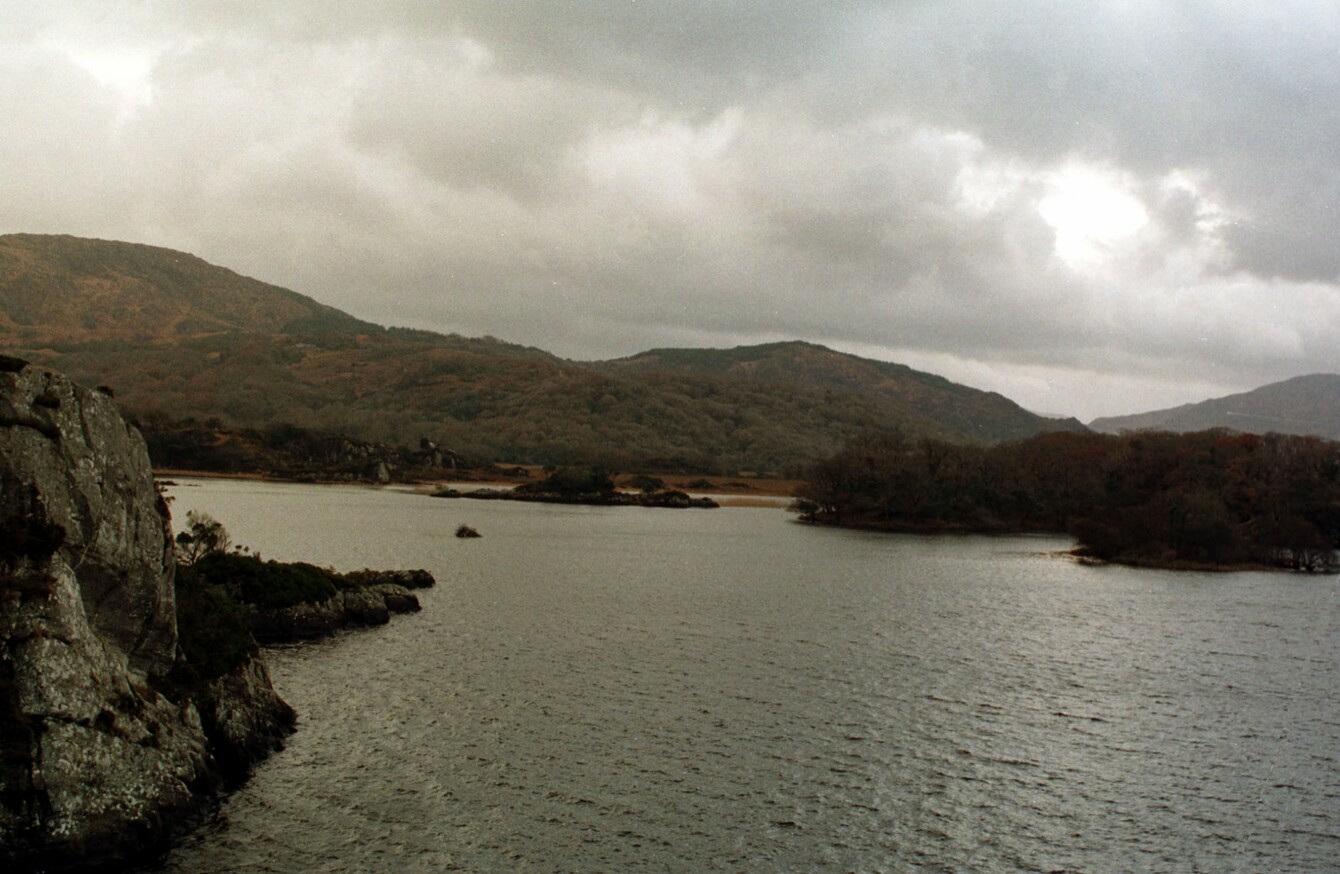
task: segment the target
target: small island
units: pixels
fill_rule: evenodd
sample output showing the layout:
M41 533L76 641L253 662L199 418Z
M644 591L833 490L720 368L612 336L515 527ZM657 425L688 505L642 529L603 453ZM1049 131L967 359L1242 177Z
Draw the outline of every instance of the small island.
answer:
M510 489L484 488L465 491L449 488L433 492L432 497L517 501L604 506L628 506L666 508L716 508L720 505L709 497L693 497L682 491L666 487L659 478L647 476L636 477L633 484L639 491L618 491L610 474L602 468L555 469L542 480L522 484Z

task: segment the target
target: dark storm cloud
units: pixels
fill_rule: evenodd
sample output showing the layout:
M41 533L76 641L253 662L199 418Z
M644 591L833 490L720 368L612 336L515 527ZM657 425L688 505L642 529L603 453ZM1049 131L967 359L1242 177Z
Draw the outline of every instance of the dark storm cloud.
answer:
M1328 3L818 3L677 2L100 3L68 1L16 9L0 27L0 184L11 230L66 232L173 245L378 321L501 336L579 358L625 355L650 346L748 343L796 336L930 369L1050 411L1097 415L1177 403L1337 365L1330 340L1340 318L1340 223L1336 223L1340 14Z

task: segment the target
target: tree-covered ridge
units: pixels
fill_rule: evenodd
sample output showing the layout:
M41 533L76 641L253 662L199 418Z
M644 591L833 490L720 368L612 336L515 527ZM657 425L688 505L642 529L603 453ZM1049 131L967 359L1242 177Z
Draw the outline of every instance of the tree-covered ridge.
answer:
M1085 430L1077 421L1048 419L1029 412L1004 396L955 383L941 376L920 371L898 363L875 361L799 340L725 349L656 349L627 358L592 364L600 372L620 374L667 373L717 377L826 393L848 392L866 397L896 412L902 430L958 442L993 442L1016 439L1051 430Z
M1048 531L1073 533L1083 553L1099 559L1137 563L1226 565L1259 564L1314 570L1333 567L1340 538L1340 443L1309 437L1273 434L1262 436L1212 430L1186 434L1143 432L1114 435L1055 433L991 447L953 445L931 440L913 441L898 433L862 437L814 468L796 506L808 519L841 525L912 530Z
M39 364L57 367L88 384L110 387L123 410L145 422L217 419L232 429L262 429L282 423L393 445L418 445L425 438L458 455L481 460L722 474L748 471L793 473L863 432L897 425L910 434L957 442L990 442L1082 425L1038 417L1005 398L897 364L872 361L807 343L790 342L723 350L663 350L614 362L572 362L540 350L499 341L372 325L301 296L168 249L70 237L0 236L0 347Z
M424 435L464 456L524 463L602 464L619 469L692 470L727 473L743 470L792 470L834 451L860 432L898 422L909 432L949 440L974 439L941 419L942 413L960 403L951 395L932 395L910 401L851 386L687 372L608 373L521 348L440 337L430 344L392 331L377 335L327 336L215 335L187 344L146 345L113 341L65 346L31 357L58 363L78 378L113 387L121 407L141 418L218 418L235 427L261 427L277 422L341 432L364 439L413 445ZM1049 424L1014 407L1035 433ZM997 434L991 416L983 415L977 426ZM1004 434L1015 434L1013 419Z
M787 379L794 357L784 348L757 360L775 375L765 379L740 374L668 371L619 372L561 360L541 351L502 342L390 330L365 334L291 334L223 333L196 337L190 342L51 342L21 353L33 361L60 367L82 381L112 387L120 408L142 421L218 418L230 428L265 428L277 423L346 434L357 439L414 447L424 437L464 458L521 463L604 466L622 470L690 471L728 476L742 471L797 472L865 431L899 425L908 433L953 441L1001 439L1055 428L1058 422L1031 415L1002 397L964 388L930 391L917 384L898 389L884 376L867 387L844 373L862 361L817 346L805 354L812 364ZM831 375L817 363L827 357L840 365ZM954 423L972 422L972 432Z
M810 379L830 387L836 381L855 387L868 386L871 381L867 374L874 373L886 378L910 380L938 389L969 394L977 392L937 375L919 371L902 364L876 361L832 350L818 344L799 341L777 342L721 349L707 348L656 348L633 356L592 364L598 369L615 372L683 372L725 374L729 373L759 379L783 377L799 381Z
M336 433L308 429L281 423L258 429L229 429L218 420L169 420L157 415L134 421L144 437L154 469L231 474L255 474L289 480L316 482L409 482L432 481L460 476L476 465L442 450L430 440L421 440L417 448L354 440Z

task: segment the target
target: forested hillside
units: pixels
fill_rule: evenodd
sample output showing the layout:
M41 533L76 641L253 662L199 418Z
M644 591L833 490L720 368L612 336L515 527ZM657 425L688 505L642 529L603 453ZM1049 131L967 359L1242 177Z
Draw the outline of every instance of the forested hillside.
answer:
M425 439L468 460L550 464L598 464L618 470L795 472L862 433L898 426L907 433L954 442L987 443L1058 429L1084 430L1078 422L1039 418L1005 398L894 364L875 362L798 341L729 350L663 350L613 362L577 362L492 338L473 338L375 326L304 297L167 249L77 237L0 236L0 343L8 353L61 369L84 383L109 387L123 409L149 428L166 428L183 419L218 420L234 428L266 428L285 423L394 445L417 446Z
M866 359L804 342L786 342L725 349L656 349L631 357L592 365L602 372L614 374L676 374L684 376L710 377L761 384L785 385L800 391L829 393L847 391L864 394L898 411L898 419L903 430L950 439L987 443L1020 438L1039 433L1039 417L1001 395L978 390L900 364ZM1048 430L1081 430L1073 420L1050 420Z
M1305 436L1236 434L1223 429L1192 433L1138 432L1119 435L1055 433L991 447L951 445L933 441L913 441L897 433L859 439L813 469L798 507L809 520L847 526L926 531L953 530L994 532L1039 531L1072 533L1087 554L1104 559L1138 563L1231 565L1253 563L1313 570L1333 568L1340 539L1340 443Z

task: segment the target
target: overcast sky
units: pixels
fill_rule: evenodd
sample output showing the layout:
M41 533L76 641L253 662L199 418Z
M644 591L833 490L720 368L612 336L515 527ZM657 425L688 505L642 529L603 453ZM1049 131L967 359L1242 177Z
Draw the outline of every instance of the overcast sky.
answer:
M1007 395L1032 410L1091 418L1203 400L1304 373L1340 370L1340 9L1334 2L1079 2L863 2L388 0L217 0L0 0L0 232L67 233L169 246L381 323L494 336L579 359L619 357L657 346L727 346L795 338L909 365Z

